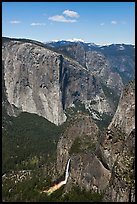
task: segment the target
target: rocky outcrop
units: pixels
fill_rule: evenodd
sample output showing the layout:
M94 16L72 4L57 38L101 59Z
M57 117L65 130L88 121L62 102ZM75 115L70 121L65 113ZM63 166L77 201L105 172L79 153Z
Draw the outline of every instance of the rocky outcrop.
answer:
M106 189L105 190L104 197L104 201L111 202L135 202L135 131L133 130L129 135L126 140L118 144L118 142L115 144L112 143L111 147L114 146L112 155L111 156L113 159L113 164L111 176L109 183Z
M71 185L78 184L81 188L85 188L86 190L101 191L106 188L107 185L109 181L111 174L110 172L98 157L96 153L99 136L99 130L95 123L93 121L91 117L86 115L80 114L78 114L75 118L74 120L68 127L61 138L60 139L58 143L57 150L57 170L59 175L63 174L65 170L65 168L64 163L65 165L70 157L71 159L71 169L67 187L69 189Z
M85 115L78 113L73 120L73 122L68 126L63 135L60 139L58 143L57 152L58 157L57 158L57 168L60 172L61 174L64 170L64 163L66 163L68 159L70 154L77 151L78 152L84 151L84 147L85 149L89 146L90 149L91 142L94 150L95 150L95 143L96 145L99 130L95 123L93 122L91 117L87 115ZM75 141L74 149L71 149L72 146Z

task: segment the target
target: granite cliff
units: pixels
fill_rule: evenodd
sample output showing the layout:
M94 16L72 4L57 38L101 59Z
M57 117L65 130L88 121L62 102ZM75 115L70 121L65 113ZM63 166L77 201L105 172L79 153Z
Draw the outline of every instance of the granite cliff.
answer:
M107 166L107 165L108 164L104 165L101 160L96 153L98 148L98 144L100 132L99 129L92 119L91 116L89 116L85 114L80 114L76 115L73 121L66 130L63 135L60 139L58 143L57 150L57 170L61 176L65 170L63 165L67 162L68 158L71 158L71 166L70 175L68 183L68 188L72 185L76 184L82 188L84 188L89 191L89 190L98 191L100 192L102 190L106 187L109 181L111 174Z
M110 124L107 129L105 138L102 144L103 149L105 155L107 159L107 163L112 172L110 181L109 182L109 186L106 190L107 197L106 201L116 201L120 202L122 201L126 202L131 201L135 201L135 81L131 81L125 88L120 98L119 104L116 112ZM111 185L114 188L110 188Z

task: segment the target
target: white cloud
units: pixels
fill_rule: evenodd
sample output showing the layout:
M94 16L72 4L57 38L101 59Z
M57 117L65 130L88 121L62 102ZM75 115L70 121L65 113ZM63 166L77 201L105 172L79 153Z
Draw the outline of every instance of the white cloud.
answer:
M99 24L102 26L103 26L106 24L104 23Z
M112 22L111 20L111 24L115 24L113 25L117 24L117 21L113 20Z
M21 22L22 21L14 20L9 22L12 24L20 24Z
M47 24L43 23L34 23L36 22L29 24L32 26L45 26Z
M47 19L58 22L65 22L69 23L70 21L70 23L77 22L77 20L73 19L67 19L62 15L55 15L57 16L52 16Z
M74 18L79 18L79 14L77 12L69 10L66 10L62 13L65 14L67 16Z

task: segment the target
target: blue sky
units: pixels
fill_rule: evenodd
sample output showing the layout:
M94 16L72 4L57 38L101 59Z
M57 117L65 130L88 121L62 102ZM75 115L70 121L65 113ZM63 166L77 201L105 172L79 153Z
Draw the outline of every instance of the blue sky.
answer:
M135 44L135 2L2 2L2 35L8 37L27 38L37 40L43 42L54 40L71 39L81 39L87 42L90 42L98 44L105 44L118 43Z

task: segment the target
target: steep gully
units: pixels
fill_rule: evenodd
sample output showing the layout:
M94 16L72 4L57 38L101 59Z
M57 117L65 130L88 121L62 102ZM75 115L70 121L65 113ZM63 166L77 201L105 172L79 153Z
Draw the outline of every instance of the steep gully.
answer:
M47 193L47 195L50 195L51 194L62 186L66 184L69 176L69 168L70 164L70 160L69 158L67 165L65 175L65 180L62 181L57 184L54 185L47 190L42 191L41 193Z

